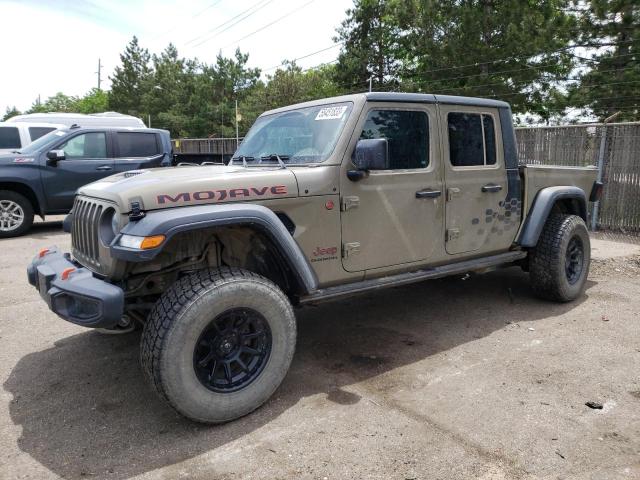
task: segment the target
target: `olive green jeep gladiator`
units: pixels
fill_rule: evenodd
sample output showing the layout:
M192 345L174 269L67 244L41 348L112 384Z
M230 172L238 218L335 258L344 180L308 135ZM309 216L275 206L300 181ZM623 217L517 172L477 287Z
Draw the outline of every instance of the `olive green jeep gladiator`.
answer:
M118 331L142 325L141 362L150 383L170 406L195 421L221 423L245 415L265 402L285 378L297 345L294 307L418 281L515 265L529 272L533 290L541 297L566 303L583 295L590 262L590 243L586 226L588 201L596 201L602 189L594 169L519 165L510 108L506 103L492 100L423 94L369 93L320 100L270 111L260 115L228 165L179 167L123 172L80 188L65 226L72 236L72 253L59 252L55 246L39 251L28 269L28 277L53 312L64 319L82 326Z

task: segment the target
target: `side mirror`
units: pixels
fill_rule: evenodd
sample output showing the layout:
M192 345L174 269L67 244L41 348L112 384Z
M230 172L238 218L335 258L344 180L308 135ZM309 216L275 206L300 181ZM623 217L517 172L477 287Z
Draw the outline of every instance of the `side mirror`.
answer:
M355 149L353 161L357 169L348 171L346 176L353 181L357 181L365 177L368 171L373 170L384 170L389 169L388 142L384 137L379 139L363 139L358 141Z
M56 165L57 162L65 159L65 155L64 150L52 150L48 152L47 151L46 157L47 155L47 164L50 165Z

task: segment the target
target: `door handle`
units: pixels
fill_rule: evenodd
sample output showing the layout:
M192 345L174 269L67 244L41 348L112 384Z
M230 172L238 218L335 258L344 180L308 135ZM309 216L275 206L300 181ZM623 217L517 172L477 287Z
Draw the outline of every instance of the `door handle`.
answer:
M102 171L107 171L112 170L112 167L108 165L103 165L95 168L97 169L95 170Z
M502 190L502 186L500 185L489 184L482 186L481 191L484 192L497 192Z
M429 189L425 189L416 192L415 197L419 199L424 198L436 198L440 196L442 191Z

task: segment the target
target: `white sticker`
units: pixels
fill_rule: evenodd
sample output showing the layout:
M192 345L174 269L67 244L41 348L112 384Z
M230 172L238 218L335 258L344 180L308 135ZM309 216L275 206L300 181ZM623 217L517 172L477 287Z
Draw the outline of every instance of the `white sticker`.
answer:
M63 131L54 131L55 135L59 136L63 136L67 133Z
M335 107L325 107L320 110L315 118L316 121L320 120L324 120L341 119L344 113L348 107L346 106L337 106Z

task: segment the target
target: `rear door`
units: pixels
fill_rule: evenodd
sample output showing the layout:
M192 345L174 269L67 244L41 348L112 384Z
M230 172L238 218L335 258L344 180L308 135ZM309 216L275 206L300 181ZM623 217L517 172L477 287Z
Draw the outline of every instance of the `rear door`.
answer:
M444 165L446 188L446 235L446 251L450 254L476 254L502 250L509 246L513 237L506 232L518 225L510 219L511 211L504 205L507 192L507 177L504 163L499 116L497 109L452 105L441 105L440 110L444 157Z
M115 162L116 170L120 172L136 169L157 167L161 165L164 155L161 139L159 134L155 132L119 131L114 133L114 140Z
M437 246L441 246L443 203L439 145L437 141L437 121L435 105L417 104L369 103L362 113L348 152L350 156L358 139L387 138L390 169L370 171L365 178L354 182L347 178L346 171L353 168L349 159L343 167L341 178L342 212L341 216L343 245L343 267L349 272L366 270L421 261L430 257Z
M47 164L46 152L43 152L43 161L42 180L50 211L63 211L71 208L76 191L82 186L114 173L114 161L109 155L107 148L107 131L90 131L80 133L66 139L60 144L50 149L63 150L66 158L54 164Z

